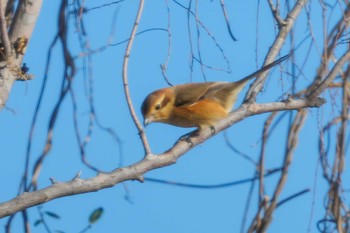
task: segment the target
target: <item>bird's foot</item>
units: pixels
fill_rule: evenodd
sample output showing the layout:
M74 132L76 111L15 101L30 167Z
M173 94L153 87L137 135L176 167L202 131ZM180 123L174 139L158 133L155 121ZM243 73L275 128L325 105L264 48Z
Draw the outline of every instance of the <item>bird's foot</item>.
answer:
M183 137L181 136L178 141L184 141L188 143L191 148L193 145L193 143L190 137L191 136Z
M196 130L192 131L181 136L177 141L177 142L182 141L186 141L190 146L191 148L193 145L193 141L192 143L191 137L195 137L199 135L199 130Z
M211 133L213 136L216 132L215 128L213 127L215 126L210 126Z

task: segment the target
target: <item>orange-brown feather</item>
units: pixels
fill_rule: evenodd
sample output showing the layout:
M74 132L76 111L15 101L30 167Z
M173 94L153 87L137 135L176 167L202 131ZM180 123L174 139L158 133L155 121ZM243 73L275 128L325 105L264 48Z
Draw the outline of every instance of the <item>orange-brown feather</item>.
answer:
M182 127L196 127L201 128L212 125L217 121L226 117L232 108L236 100L238 93L240 92L244 85L238 85L232 82L206 82L204 83L196 83L184 84L158 90L148 95L144 101L141 108L146 124L153 122L160 122ZM159 109L157 109L156 105L159 105Z
M201 128L213 125L217 121L226 117L228 113L221 105L214 101L209 99L203 99L191 105L182 107L174 107L169 117L165 123L166 123L181 127L196 127Z
M153 122L160 122L182 127L196 127L201 128L212 125L217 121L226 117L235 103L238 95L250 79L278 64L287 59L291 55L288 55L283 57L240 80L236 82L214 82L194 83L184 84L158 90L148 95L144 101L141 108L146 124Z

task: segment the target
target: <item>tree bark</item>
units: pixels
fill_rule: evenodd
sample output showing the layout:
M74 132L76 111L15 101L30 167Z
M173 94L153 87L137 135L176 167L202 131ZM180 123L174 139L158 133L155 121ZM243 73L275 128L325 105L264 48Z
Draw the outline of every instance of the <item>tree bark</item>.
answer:
M1 38L8 37L11 44L10 53L9 57L4 57L0 62L0 112L5 106L7 101L13 85L16 80L21 78L22 73L21 69L21 65L27 44L30 39L39 15L41 8L42 4L42 0L20 0L13 19L10 26L8 35L4 35L2 32ZM15 45L23 41L20 52ZM5 7L6 1L1 0Z

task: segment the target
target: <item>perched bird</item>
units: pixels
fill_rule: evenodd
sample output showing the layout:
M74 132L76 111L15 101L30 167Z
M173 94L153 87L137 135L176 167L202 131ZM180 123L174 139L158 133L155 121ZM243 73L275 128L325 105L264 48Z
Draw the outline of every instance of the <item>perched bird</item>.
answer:
M180 127L197 127L199 130L205 127L211 127L215 122L228 116L228 115L236 101L238 95L244 87L247 82L261 73L265 71L287 59L291 55L287 55L283 57L240 80L236 82L204 82L183 84L157 90L148 95L143 102L141 109L145 126L153 122L159 122L169 124Z

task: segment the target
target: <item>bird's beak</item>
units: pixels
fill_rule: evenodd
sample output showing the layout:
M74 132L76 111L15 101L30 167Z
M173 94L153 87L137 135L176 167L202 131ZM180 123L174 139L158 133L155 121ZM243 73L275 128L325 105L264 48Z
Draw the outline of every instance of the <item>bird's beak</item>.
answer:
M145 118L144 121L144 123L143 123L145 127L149 124L151 123L151 122L150 118Z

